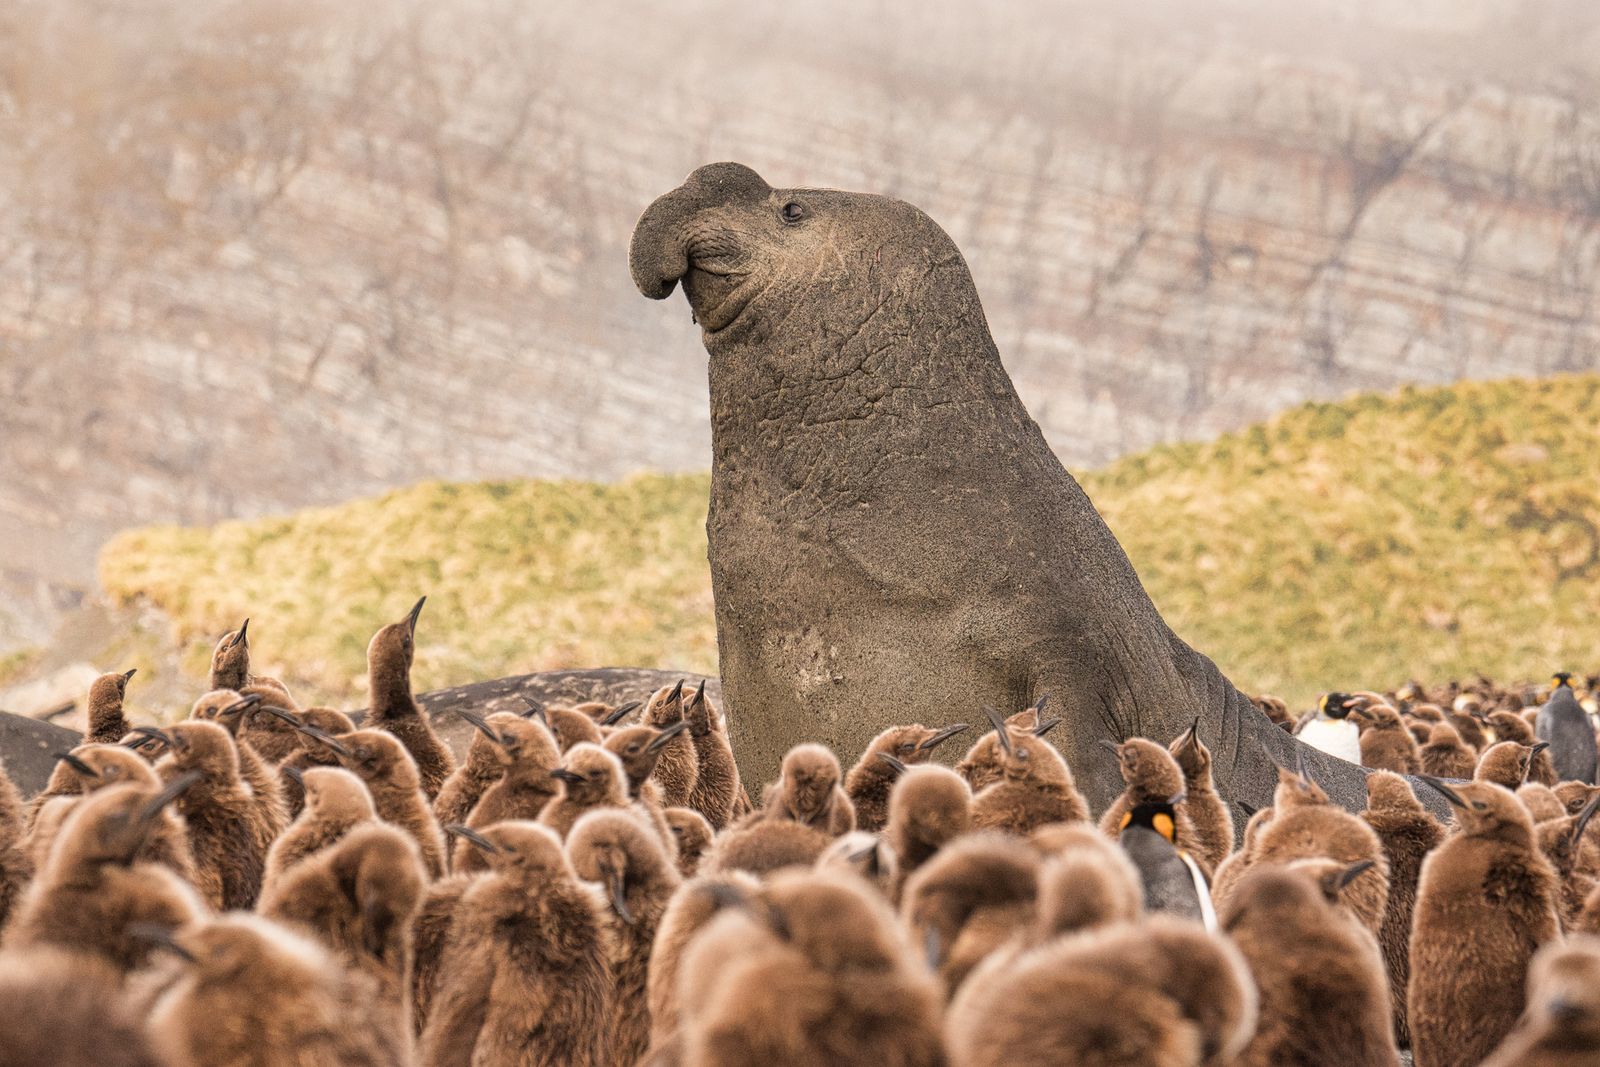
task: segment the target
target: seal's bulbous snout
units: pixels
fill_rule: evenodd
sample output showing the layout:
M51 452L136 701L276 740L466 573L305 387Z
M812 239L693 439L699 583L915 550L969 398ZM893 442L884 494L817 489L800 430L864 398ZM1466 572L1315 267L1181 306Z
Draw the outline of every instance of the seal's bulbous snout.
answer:
M705 165L693 172L679 188L660 197L647 208L636 225L630 245L630 269L634 283L642 294L652 299L663 299L671 294L677 283L689 270L688 225L698 213L710 208L765 198L772 191L762 178L748 167L734 162Z

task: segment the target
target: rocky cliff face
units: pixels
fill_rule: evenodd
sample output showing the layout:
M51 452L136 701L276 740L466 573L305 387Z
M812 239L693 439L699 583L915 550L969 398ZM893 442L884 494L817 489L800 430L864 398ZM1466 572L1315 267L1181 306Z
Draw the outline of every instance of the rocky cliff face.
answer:
M1210 435L1303 399L1411 383L1600 366L1595 296L1600 259L1600 10L1577 0L1270 3L1141 3L1136 15L1107 16L1104 3L918 4L866 13L846 0L783 7L708 0L551 5L499 0L374 5L15 0L0 20L0 545L0 646L37 638L90 577L94 550L110 531L136 522L202 522L330 501L428 477L615 476L639 467L699 468L709 457L703 355L684 307L646 305L627 281L625 243L638 210L700 162L736 157L777 183L883 190L923 205L964 247L1017 387L1065 461L1088 465L1159 440Z

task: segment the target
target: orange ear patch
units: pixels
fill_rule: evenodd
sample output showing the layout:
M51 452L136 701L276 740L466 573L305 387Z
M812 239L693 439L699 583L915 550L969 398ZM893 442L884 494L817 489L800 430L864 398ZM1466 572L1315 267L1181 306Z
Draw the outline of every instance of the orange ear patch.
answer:
M1153 828L1170 842L1175 843L1176 830L1173 816L1163 813L1157 813L1152 820Z

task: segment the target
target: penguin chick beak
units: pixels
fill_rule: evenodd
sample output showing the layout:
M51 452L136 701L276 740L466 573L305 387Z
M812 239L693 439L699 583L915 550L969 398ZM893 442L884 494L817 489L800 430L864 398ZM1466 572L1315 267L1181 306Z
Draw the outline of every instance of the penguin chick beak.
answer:
M1122 751L1122 746L1116 742L1102 738L1098 743L1120 761Z
M503 739L500 734L491 727L480 713L469 709L461 708L454 708L455 713L481 733L491 742L497 745L503 745Z
M1052 717L1041 721L1039 725L1033 732L1035 737L1042 737L1061 724L1065 720L1060 717Z
M634 925L634 917L627 905L625 895L625 881L623 871L613 871L608 878L608 882L612 904L619 918L628 925Z
M666 704L677 704L681 705L684 680L680 678L666 699Z
M549 772L549 777L571 784L583 783L587 781L586 775L563 768L557 767Z
M1374 866L1376 861L1369 859L1356 862L1347 867L1340 875L1337 881L1337 887L1341 890L1345 888L1365 871Z
M935 732L918 745L918 751L931 751L948 740L969 729L968 723L956 723Z
M604 726L613 726L620 722L635 710L642 706L640 701L633 701L620 706L602 719L600 724Z
M880 752L876 754L879 759L889 766L896 776L905 774L909 769L905 763L890 753L884 752Z
M864 865L866 873L871 877L878 877L882 869L877 842L874 843L853 853L848 854L846 858L850 863Z
M242 644L248 648L247 631L250 619L247 617L235 633L227 648L231 649Z
M293 724L295 729L301 733L321 743L342 757L349 757L351 753L350 749L333 736L320 728L294 719Z
M1198 728L1200 721L1200 716L1196 716L1192 724L1181 737L1179 747L1184 748L1190 747L1198 743Z
M1014 748L1007 726L997 710L990 706L985 706L983 710L997 736L998 741L1007 756L1014 755Z
M95 778L99 777L99 772L80 758L70 752L54 753L54 758L65 763L78 773L86 777Z
M171 953L188 963L192 964L196 962L196 957L175 939L175 931L171 928L157 923L145 922L134 922L125 926L125 933L134 939Z
M528 706L523 718L533 717L548 728L549 722L544 704L539 701L523 697Z
M130 680L136 672L137 668L130 669L123 673L121 677L123 678L125 684Z
M136 734L143 738L157 741L169 748L175 747L173 736L158 728L141 725L131 726L131 732Z
M1571 841L1575 845L1579 842L1587 826L1597 810L1600 809L1600 793L1596 793L1586 804L1575 819L1571 833Z
M219 716L235 713L242 713L261 704L263 697L259 694L250 694L220 709Z
M427 598L423 595L415 604L406 617L406 621L409 632L414 635L416 630L417 622Z
M460 823L453 823L442 826L443 830L453 836L463 839L488 854L493 854L501 851L496 845L476 830Z
M674 738L688 728L688 720L680 720L662 729L660 733L646 745L645 751L651 753L658 752L668 744ZM583 776L579 775L579 780L584 780Z
M1050 698L1050 693L1043 693L1032 706L1031 710L1038 716L1042 718L1043 711Z
M303 792L305 788L304 775L300 768L289 765L282 766L283 773L287 775L299 785Z
M694 708L704 703L705 697L706 679L703 678L689 702L687 707Z
M1426 775L1417 775L1418 780L1442 795L1451 805L1463 809L1467 807L1465 800L1452 788L1444 783L1441 779Z

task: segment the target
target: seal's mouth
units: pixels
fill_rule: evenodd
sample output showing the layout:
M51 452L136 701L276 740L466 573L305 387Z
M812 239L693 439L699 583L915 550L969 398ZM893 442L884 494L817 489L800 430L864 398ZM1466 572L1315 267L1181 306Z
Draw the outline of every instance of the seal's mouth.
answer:
M716 334L734 323L756 294L757 288L748 274L711 261L703 263L691 259L690 269L681 280L682 287L692 309L695 320L707 334Z

